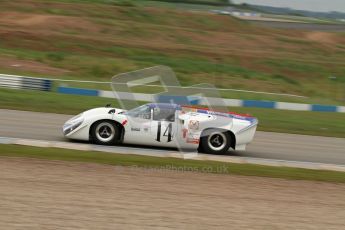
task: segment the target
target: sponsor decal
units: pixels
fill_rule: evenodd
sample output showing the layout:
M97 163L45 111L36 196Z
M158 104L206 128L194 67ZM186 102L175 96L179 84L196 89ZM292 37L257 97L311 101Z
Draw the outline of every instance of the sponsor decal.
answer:
M190 120L189 123L188 128L191 130L198 130L199 128L199 121L194 120Z
M186 141L187 143L198 144L199 144L200 140L199 142L199 136L198 134L188 133L188 135Z
M197 139L199 138L199 135L195 133L188 133L188 138Z
M149 131L149 127L144 127L143 130L144 132L148 132Z
M188 137L186 142L188 143L195 144L199 144L199 139L189 138Z
M131 128L131 131L139 131L140 133L140 128Z

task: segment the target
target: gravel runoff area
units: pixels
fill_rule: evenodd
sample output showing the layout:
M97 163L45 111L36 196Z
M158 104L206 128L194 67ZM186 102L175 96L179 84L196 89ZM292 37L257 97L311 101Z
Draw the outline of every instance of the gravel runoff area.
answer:
M84 163L1 157L0 162L1 173L0 178L0 229L113 229L300 229L345 229L345 184L339 184L254 177L250 177L164 170L143 169Z

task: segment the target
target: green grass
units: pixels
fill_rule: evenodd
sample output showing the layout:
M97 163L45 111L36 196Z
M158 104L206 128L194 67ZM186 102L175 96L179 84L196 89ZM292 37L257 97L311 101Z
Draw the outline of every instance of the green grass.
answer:
M16 70L2 68L2 73L25 75L41 77L83 80L104 81L109 81L115 74L152 66L157 65L167 65L177 72L177 77L182 86L188 86L200 83L206 83L214 85L219 88L238 89L248 89L248 85L252 85L255 87L255 83L268 85L273 89L267 89L268 92L289 93L299 95L303 95L307 92L314 97L294 97L231 91L220 91L221 96L225 98L266 100L315 104L344 105L345 101L345 83L343 78L338 77L336 81L330 81L327 76L322 81L324 90L316 90L316 88L321 82L309 81L311 86L307 86L298 79L287 76L279 73L284 69L286 70L293 69L302 73L317 70L322 75L326 75L328 71L318 65L310 64L306 64L289 60L277 60L267 59L259 62L271 66L276 73L271 74L267 74L237 66L236 63L232 64L215 62L211 62L203 58L194 58L193 56L177 55L173 57L156 51L152 51L136 48L127 48L112 46L106 47L82 46L83 48L96 52L106 52L107 57L71 54L67 54L67 51L51 52L34 51L23 49L0 49L3 55L14 56L20 59L25 59L37 61L58 68L71 70L67 74L56 76L33 73L28 73L20 69ZM69 82L64 85L72 87L111 90L109 85L105 84L99 84L73 83ZM151 93L156 90L151 87L143 87L139 91L143 93ZM253 88L253 90L263 91L260 88ZM68 46L65 40L64 45ZM294 89L294 93L289 91Z
M63 2L68 2L68 3L72 2L79 3L87 3L106 4L118 6L126 6L131 7L136 5L136 2L132 0L59 0Z
M259 118L259 123L258 130L264 131L279 132L288 133L303 134L321 136L341 137L345 139L345 114L343 113L320 112L302 111L276 110L272 109L250 108L234 107L230 109L239 112L252 114Z
M339 113L316 112L304 111L297 111L279 110L256 108L249 108L233 107L229 109L236 112L252 114L258 118L260 122L258 128L261 131L266 131L301 134L324 136L339 137L345 138L345 113ZM89 96L67 95L49 92L43 92L23 90L0 89L0 108L21 110L69 114L77 114L83 111L96 107L100 107L110 103L115 107L119 105L115 99L107 98L102 98Z
M122 6L131 6L152 4L156 5L159 4L159 5L180 4L192 5L192 6L196 5L217 6L223 6L228 5L229 2L226 0L143 0L139 1L131 0L49 0L47 1L62 2L75 3L104 4Z
M124 166L131 166L156 169L182 169L186 171L193 171L213 173L218 173L234 175L268 177L289 179L298 180L306 180L330 182L345 183L345 173L341 172L321 170L314 170L284 167L280 167L264 166L252 164L241 164L206 161L186 160L174 158L164 158L145 156L132 155L84 151L50 148L43 148L12 145L0 145L0 156L13 157L40 158L39 159L57 160L81 162L87 162L111 165Z
M36 111L53 113L68 114L77 114L81 112L92 108L105 106L106 104L110 103L114 106L118 106L117 101L113 99L88 96L68 95L61 94L49 92L41 92L25 90L16 90L4 89L0 88L0 108L6 109L10 109L32 111Z

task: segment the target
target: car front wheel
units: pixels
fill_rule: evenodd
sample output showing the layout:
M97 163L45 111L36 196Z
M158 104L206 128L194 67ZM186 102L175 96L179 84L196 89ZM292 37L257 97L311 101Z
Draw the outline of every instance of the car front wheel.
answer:
M231 145L231 138L229 134L221 130L213 129L209 129L211 130L206 130L203 134L201 138L201 142L202 148L206 153L215 154L223 154L227 152Z
M116 142L119 138L120 132L119 128L114 124L109 121L101 121L92 125L91 130L91 137L93 142L97 144L105 145L109 145L116 144Z

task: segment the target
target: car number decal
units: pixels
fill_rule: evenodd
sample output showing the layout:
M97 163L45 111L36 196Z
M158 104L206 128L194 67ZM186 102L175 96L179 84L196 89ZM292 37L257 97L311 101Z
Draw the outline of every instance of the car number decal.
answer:
M172 140L172 123L169 123L169 124L166 128L163 134L163 136L167 136L168 137L167 142L171 142ZM161 140L161 128L162 130L161 122L158 122L157 135L156 141L157 140L159 143Z

